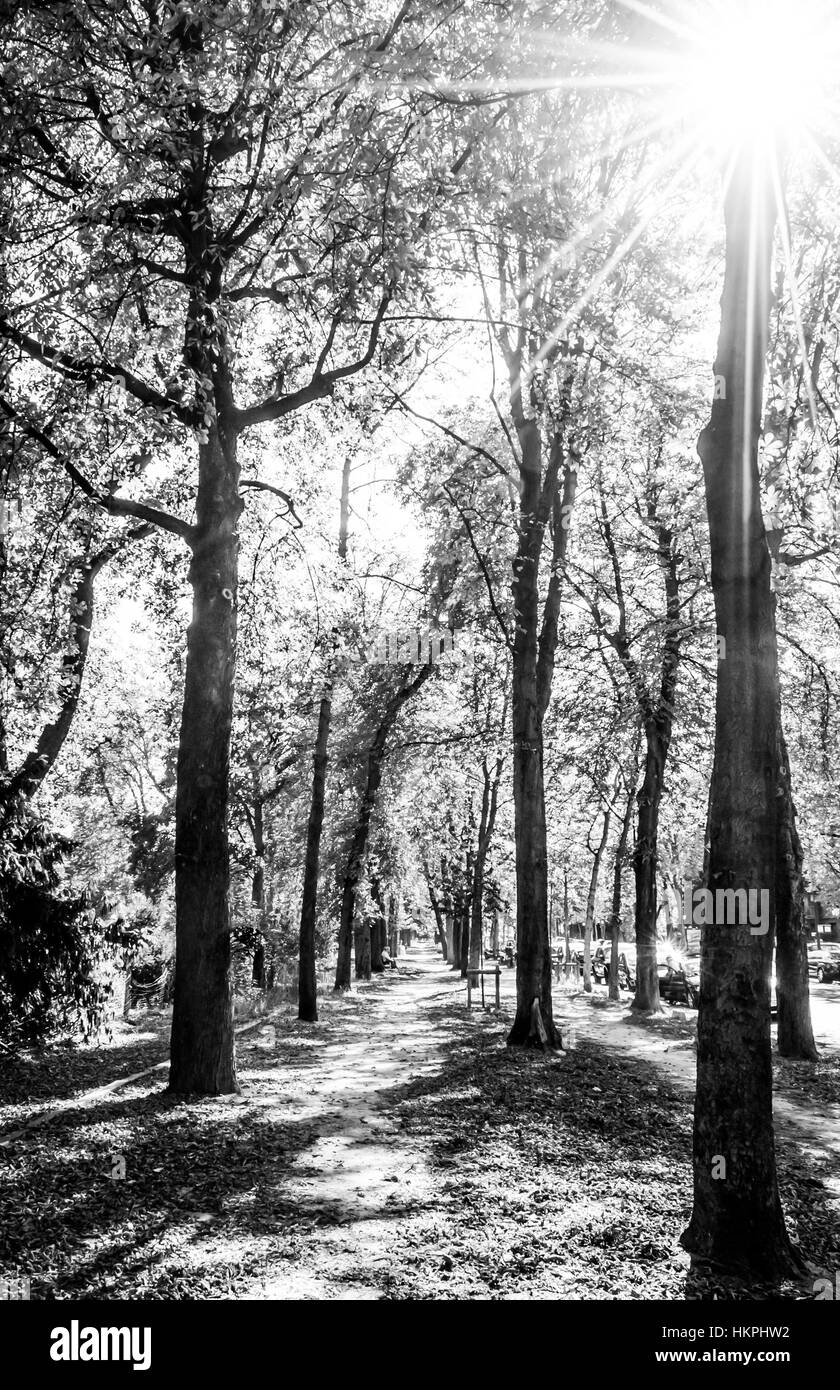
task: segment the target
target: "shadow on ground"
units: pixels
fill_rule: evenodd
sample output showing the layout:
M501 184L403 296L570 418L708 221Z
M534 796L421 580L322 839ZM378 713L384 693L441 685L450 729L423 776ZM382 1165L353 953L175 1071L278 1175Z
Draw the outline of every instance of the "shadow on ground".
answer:
M429 980L434 993L407 995L424 974L403 972L348 998L328 1001L320 1023L309 1027L283 1015L238 1042L243 1099L182 1101L166 1096L162 1074L55 1118L1 1152L0 1273L30 1276L33 1298L200 1298L341 1296L344 1285L363 1297L607 1299L812 1297L810 1288L748 1289L691 1266L678 1241L690 1212L691 1098L662 1079L651 1064L591 1041L556 1057L505 1049L505 1017L467 1011L454 999L451 976ZM786 1141L781 1157L784 1203L809 1259L829 1270L840 1258L827 1174L797 1142Z

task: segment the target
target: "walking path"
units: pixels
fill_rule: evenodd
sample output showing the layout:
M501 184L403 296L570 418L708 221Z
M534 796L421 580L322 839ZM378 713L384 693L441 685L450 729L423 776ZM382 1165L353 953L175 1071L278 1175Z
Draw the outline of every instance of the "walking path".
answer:
M32 1277L33 1297L305 1299L452 1298L684 1298L689 1262L677 1241L690 1209L690 1096L694 1078L693 1012L640 1022L601 996L556 994L555 1015L574 1038L573 1050L546 1057L503 1046L515 995L514 971L502 971L502 1014L466 1009L466 987L429 945L412 950L399 967L344 996L324 995L317 1024L299 1023L287 1006L238 1030L237 1063L242 1096L182 1100L166 1095L165 1063L138 1073L139 1050L121 1057L126 1080L114 1083L115 1053L81 1054L83 1084L49 1086L49 1076L17 1076L36 1105L10 1104L0 1145L0 1173L12 1179L0 1193L0 1275ZM788 1194L804 1246L829 1268L840 1215L840 1107L824 1101L837 1092L836 1068L828 1061L817 1068L782 1063L775 1114ZM124 1159L124 1182L109 1182L114 1154Z

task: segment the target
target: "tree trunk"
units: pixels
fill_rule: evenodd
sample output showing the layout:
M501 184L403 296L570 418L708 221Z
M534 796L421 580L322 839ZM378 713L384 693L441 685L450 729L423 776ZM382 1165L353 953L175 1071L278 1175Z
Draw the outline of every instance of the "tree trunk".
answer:
M371 919L368 914L364 914L361 920L357 920L355 928L355 979L360 980L370 980L372 975L372 926Z
M388 937L389 941L389 952L393 961L397 961L399 952L400 890L390 896L389 905Z
M118 552L119 544L115 543L104 548L93 558L84 562L81 573L72 591L69 606L69 636L62 663L62 671L58 692L59 710L54 720L43 727L35 748L27 754L20 768L10 780L5 796L10 801L19 796L30 798L37 792L56 761L66 740L77 711L90 642L94 605L94 584L99 573ZM129 539L139 539L151 533L155 528L146 526L128 533Z
M371 959L371 973L384 973L385 967L383 957L383 952L387 944L387 932L385 918L385 910L379 881L374 875L370 879L371 896L378 910L371 918L370 933Z
M343 884L337 963L334 987L336 991L351 988L351 954L353 947L357 888L360 880L366 852L372 813L375 805L382 774L381 756L385 738L381 739L377 736L368 754L366 783L361 799L357 821L348 857Z
M646 500L647 522L656 537L658 564L663 577L666 605L658 691L652 696L631 648L619 559L599 473L601 530L613 567L619 619L617 629L607 637L621 661L633 689L645 738L645 766L638 794L638 824L634 851L635 901L635 930L637 953L637 986L632 1008L645 1014L661 1012L657 966L657 889L659 816L672 730L684 630L679 577L680 554L672 528L659 511L660 488L654 479L649 479Z
M548 866L545 809L542 725L537 686L539 598L538 572L544 529L535 523L541 483L539 425L534 421L522 421L519 433L522 450L519 548L514 564L513 588L515 619L512 689L513 757L517 907L517 1010L507 1041L509 1045L540 1045L533 1024L535 1000L550 1044L556 1047L558 1039L553 1020L550 951L548 938L547 891Z
M483 912L485 868L494 830L497 810L498 792L504 761L503 756L497 756L494 770L492 775L485 755L482 762L483 782L482 800L477 849L474 866L470 907L469 969L473 977L473 984L477 983L477 971L481 969L483 961ZM501 720L503 732L507 717L507 700L505 700Z
M638 793L638 828L634 854L635 902L635 934L637 958L636 991L631 1010L646 1013L661 1012L657 964L657 839L663 780L670 733L665 739L660 717L646 721L645 735L646 749L643 781Z
M371 925L371 973L383 974L385 970L385 965L383 957L383 953L387 945L387 930L384 916L380 912L373 917Z
M618 955L622 889L622 871L625 860L636 795L634 771L615 855L613 871L613 883L610 926L611 953L609 975L609 998L613 1001L620 1001L620 992L618 976Z
M778 1008L778 1050L781 1056L816 1062L819 1056L814 1039L811 1020L807 938L804 910L803 853L796 823L788 755L779 708L777 733L779 786L776 880L776 978Z
M426 880L429 897L435 919L438 939L441 949L444 962L448 962L448 947L446 925L443 911L436 895L430 868L424 862L424 873Z
M461 919L459 964L461 978L467 977L469 963L471 907L473 892L475 856L471 846L466 852L463 888L461 899Z
M432 673L432 667L428 664L391 695L368 751L366 777L344 877L336 970L334 989L338 991L351 987L351 956L353 948L356 895L366 855L372 814L375 808L382 776L382 767L387 739L403 705L416 694Z
M308 825L299 940L299 1020L317 1022L316 936L317 892L320 864L320 847L323 825L329 738L331 723L333 684L330 665L321 701L313 762L313 778ZM338 546L339 560L346 560L349 529L349 486L352 456L348 453L345 458L342 473Z
M524 416L521 400L515 391L513 412L521 449L519 535L513 582L515 620L512 687L514 825L515 837L517 900L517 1008L507 1045L543 1046L538 1020L545 1031L548 1046L559 1046L559 1034L554 1024L551 991L551 958L548 927L548 867L543 758L543 719L550 696L567 530L563 525L565 509L574 501L576 474L567 467L562 507L557 489L562 453L559 439L555 440L544 486L541 477L541 442L538 422ZM553 520L554 560L540 634L539 627L539 569L544 533L550 516Z
M265 944L261 940L256 947L254 953L252 967L252 982L260 988L265 988Z
M725 202L726 264L716 375L725 392L716 389L711 420L697 443L705 478L717 627L726 644L718 669L714 766L710 798L708 887L713 890L734 888L766 892L773 908L777 855L777 786L778 668L770 560L760 506L758 460L775 205L773 181L757 146L747 144L734 163ZM773 1129L770 1024L770 979L775 915L769 910L767 932L755 935L747 921L703 924L694 1139L694 1208L682 1244L694 1255L766 1280L798 1273L801 1267L787 1235L777 1184Z
M239 497L235 435L213 426L208 442L199 448L199 478L190 580L193 588L193 616L188 635L185 689L178 756L175 843L176 959L169 1084L170 1092L213 1094L237 1092L234 1051L229 904L228 814L230 741L234 693L238 551L237 521L243 506Z
M328 680L320 704L318 726L313 761L313 777L306 846L299 940L299 991L298 1016L301 1021L317 1022L316 930L318 881L320 862L320 845L323 825L329 738L332 703L332 682Z
M593 853L593 862L587 899L585 921L584 946L584 992L592 993L591 943L596 900L601 864L606 847L611 819L611 812L608 808L604 813L603 831L597 848Z
M260 910L260 937L254 952L252 967L252 982L263 989L265 985L265 942L261 932L264 919L265 895L265 874L264 863L265 849L264 826L264 800L259 794L259 776L257 768L253 766L252 770L255 792L250 822L255 854L255 865L252 880L252 905Z

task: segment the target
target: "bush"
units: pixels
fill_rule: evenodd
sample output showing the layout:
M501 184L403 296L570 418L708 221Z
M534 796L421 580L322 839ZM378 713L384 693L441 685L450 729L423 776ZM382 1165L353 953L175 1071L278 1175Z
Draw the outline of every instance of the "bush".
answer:
M71 1029L88 1035L102 1023L110 990L99 978L99 968L115 951L84 896L72 893L63 884L63 861L72 845L35 817L26 803L6 801L0 816L0 1035L7 1044L34 1044L59 1031Z

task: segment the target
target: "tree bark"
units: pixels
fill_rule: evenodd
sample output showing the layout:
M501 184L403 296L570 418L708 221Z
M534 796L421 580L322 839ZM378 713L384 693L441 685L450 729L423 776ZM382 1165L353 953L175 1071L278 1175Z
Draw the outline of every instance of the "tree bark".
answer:
M548 868L543 755L543 720L550 696L566 532L557 486L563 452L556 438L544 485L541 476L541 443L538 423L524 417L520 399L513 412L521 449L520 471L521 481L518 552L514 562L513 590L515 617L512 689L513 749L513 775L517 900L517 1008L507 1045L543 1046L535 1020L535 1000L549 1046L559 1046L559 1034L554 1024L551 991L551 959L548 926ZM553 516L554 564L539 637L539 566L544 534L549 515ZM574 499L576 476L568 467L565 475L564 502L570 507Z
M399 888L395 893L391 894L389 900L388 934L389 950L392 960L396 963L399 953L399 930L401 895Z
M471 843L466 851L462 893L460 903L461 918L459 963L460 973L462 979L467 977L469 963L471 908L473 892L475 855Z
M262 988L265 984L265 941L261 931L264 921L265 893L265 877L264 858L265 854L264 813L264 800L260 794L258 770L255 766L251 768L254 785L254 798L250 815L250 826L254 845L255 865L252 880L252 906L258 908L260 913L260 936L254 951L252 967L252 982Z
M384 916L380 912L371 918L371 973L382 974L385 970L385 964L383 958L383 952L387 943L387 934Z
M646 720L645 735L645 760L642 784L638 792L638 825L634 857L635 901L635 934L637 958L636 990L631 1009L638 1012L652 1013L661 1012L658 981L657 952L657 839L663 780L670 734L670 726L666 737L660 718Z
M361 919L356 918L355 929L355 979L360 980L370 980L372 976L372 926L371 919L368 914L364 914Z
M584 974L583 983L585 992L592 993L591 944L597 891L600 874L600 869L608 838L611 819L611 812L608 808L604 813L603 828L599 843L593 854L593 862L587 899L585 920L584 943Z
M620 1001L620 992L618 976L618 955L622 889L622 874L636 799L635 774L634 770L618 842L616 847L613 871L613 882L610 927L611 953L609 975L609 998L613 1001Z
M726 266L715 374L725 393L716 390L710 422L697 443L705 478L717 627L727 646L718 667L714 766L710 798L708 887L767 891L773 909L777 854L777 743L778 667L770 560L760 508L758 458L775 208L773 181L757 147L747 144L734 161L725 201ZM766 1280L798 1273L801 1267L786 1230L778 1191L773 1131L770 1026L770 980L775 918L770 910L768 932L754 935L748 922L703 924L693 1162L695 1207L681 1243L694 1255Z
M332 683L328 681L320 703L318 727L313 760L313 779L307 835L299 939L299 993L298 1016L301 1021L317 1022L316 936L317 894L320 861L320 847L324 815L329 733L331 721Z
M308 824L299 939L299 1005L298 1016L301 1021L317 1022L316 931L318 879L320 868L320 848L323 826L329 739L331 723L333 683L329 669L321 701L313 762L313 777ZM345 456L342 474L338 547L339 560L346 561L349 527L349 486L351 467L350 453Z
M239 497L235 434L213 424L208 442L199 447L199 476L190 578L193 590L193 618L189 629L184 700L178 756L176 812L176 959L169 1084L170 1092L213 1094L237 1092L234 1051L229 902L228 816L230 745L234 691L238 549L237 521L243 506Z
M803 853L797 827L787 748L781 722L781 712L778 708L777 746L779 783L776 883L776 987L778 1006L778 1050L781 1056L816 1062L819 1057L812 1030L806 926L804 908Z
M469 958L468 967L473 976L473 984L478 983L475 973L481 968L483 957L483 911L485 868L494 830L497 811L498 793L504 762L502 755L497 756L492 774L485 755L482 763L483 781L482 802L472 885L470 909ZM502 716L502 728L506 724L507 710L507 701L505 701Z

